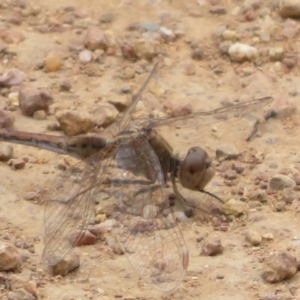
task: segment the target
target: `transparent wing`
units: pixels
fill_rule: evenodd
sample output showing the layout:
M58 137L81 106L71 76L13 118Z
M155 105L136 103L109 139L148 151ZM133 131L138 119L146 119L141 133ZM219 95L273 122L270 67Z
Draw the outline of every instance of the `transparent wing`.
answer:
M140 101L142 94L156 70L158 66L158 63L156 63L153 68L151 72L146 80L140 88L137 94L132 96L132 101L131 103L121 116L118 118L116 122L115 122L105 129L104 134L110 137L115 137L119 132L124 131L129 129L129 126L132 120L132 115L135 109L138 102Z
M108 161L103 159L112 156L115 149L113 145L105 148L101 151L91 156L87 159L75 165L70 167L56 178L50 187L45 208L44 217L44 244L45 244L42 256L47 265L52 266L56 264L64 258L78 243L82 237L88 225L91 218L94 214L94 203L92 195L103 177L101 175L106 169L105 163Z
M203 126L222 121L229 119L234 117L239 118L251 112L254 112L260 109L269 104L273 101L273 97L265 97L230 106L222 107L208 111L201 111L193 113L189 115L170 118L165 118L154 120L142 121L138 121L141 127L152 127L152 128L171 124L175 126L177 125L183 127L196 126L198 125Z
M173 289L178 286L184 277L188 264L188 250L180 230L177 225L169 206L169 203L164 192L164 178L158 158L146 140L138 136L122 142L117 151L116 150L114 165L109 173L110 181L108 186L114 197L116 202L113 211L114 217L116 221L115 232L119 243L123 251L127 256L132 266L146 282L152 284L157 288L163 291L168 291Z

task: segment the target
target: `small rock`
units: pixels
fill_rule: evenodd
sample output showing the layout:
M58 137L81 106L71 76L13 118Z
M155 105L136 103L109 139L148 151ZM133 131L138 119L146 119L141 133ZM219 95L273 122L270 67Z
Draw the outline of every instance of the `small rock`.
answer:
M77 230L73 232L70 237L70 242L74 247L77 246L86 245L90 245L94 244L96 240L96 236L89 231L87 229L86 231L82 233L80 230Z
M258 246L262 241L262 237L257 231L253 230L248 230L246 233L246 239L250 244L254 246Z
M144 22L140 24L140 28L144 30L144 31L151 32L155 32L159 30L160 28L159 24L156 23L152 21L147 21L145 22Z
M284 53L284 49L281 47L274 47L276 48L271 48L269 51L270 60L273 61L281 61L283 59Z
M134 48L133 50L133 46L128 43L125 42L120 46L123 57L131 61L136 61L138 58L137 53L136 55Z
M25 40L25 36L20 32L13 29L7 28L4 28L0 29L0 38L5 42L9 44L18 44L23 41Z
M95 123L90 114L82 112L73 111L67 110L60 112L56 115L57 120L59 123L61 128L66 135L76 135L81 133L85 133L89 131L93 128Z
M191 58L198 61L199 60L203 59L203 54L202 50L198 49L194 49L196 50L193 50L191 54Z
M118 117L119 112L116 108L116 107L110 104L103 104L95 109L92 114L94 118L95 122L95 123L98 127L102 127L105 128L116 121L117 115Z
M16 106L18 106L18 102L19 92L12 92L8 94L8 98L11 104L11 105Z
M88 29L84 37L84 41L83 42L86 48L93 51L93 50L100 49L106 50L108 47L108 40L103 31L99 28L97 26L91 25Z
M201 255L206 256L215 256L223 253L223 247L219 238L211 238L213 239L208 239L203 242L202 248Z
M226 170L224 174L224 178L228 180L233 180L237 178L237 172L234 170Z
M134 53L136 54L138 58L147 60L151 61L153 57L157 54L156 48L154 44L154 42L148 40L142 39L137 39L139 40L135 40L133 46Z
M0 110L0 128L8 128L12 127L15 120L15 119L11 112L4 110Z
M297 63L297 59L295 58L286 57L288 58L284 58L282 61L283 65L287 67L285 68L292 69Z
M26 290L27 289L22 288L18 288L11 291L8 294L8 300L33 300L37 299L37 298Z
M131 86L127 84L125 84L121 86L120 91L121 93L126 94L131 92Z
M129 106L131 102L129 98L130 97L126 97L122 96L124 97L114 97L114 99L113 100L109 100L108 103L114 106L118 111L118 112L122 112L123 111ZM105 121L104 123L106 123Z
M24 72L16 68L13 68L11 69L0 76L0 87L10 87L16 85L18 85L22 83L25 77Z
M185 64L184 67L184 72L185 74L191 76L189 75L194 75L196 71L196 67L194 63L193 62L189 62Z
M0 147L0 161L7 161L12 158L13 154L13 147L10 145L5 144L1 144Z
M23 159L19 158L15 159L10 159L7 164L12 167L13 170L17 170L22 169L25 167L25 161Z
M282 0L281 6L279 10L279 13L282 17L287 18L299 18L300 16L300 2L297 0L284 0L283 2Z
M269 241L274 240L274 235L271 233L266 233L262 235L262 238Z
M71 83L72 82L68 79L63 79L60 83L60 90L63 91L69 92L72 86Z
M59 56L55 53L51 53L47 55L44 60L44 65L47 71L54 72L58 70L62 67L63 63L63 62Z
M252 61L256 59L258 55L258 51L253 47L246 44L238 43L236 43L229 47L228 53L233 62L237 62Z
M287 188L293 189L296 185L295 181L291 178L285 175L279 174L275 174L277 175L272 176L269 181L269 187L274 190L277 191Z
M281 252L276 253L271 255L265 259L264 264L262 275L263 279L268 282L271 283L277 283L287 279L293 278L292 277L296 274L297 270L297 259L286 252L281 251Z
M24 87L26 88L22 88L19 92L19 105L23 115L27 116L31 116L35 113L34 112L39 110L43 110L47 113L48 113L49 107L53 102L53 98L51 94L47 91L29 87Z
M218 146L216 150L216 158L220 161L228 160L232 159L236 159L240 154L240 153L234 145L228 144L223 144L219 146Z
M221 53L221 54L225 54L227 55L229 50L232 45L232 42L230 41L225 41L221 43L220 42L219 49Z
M114 18L114 14L111 12L105 12L107 13L103 13L99 18L99 21L102 23L110 23L112 22Z
M17 249L15 246L5 243L2 242L0 245L0 271L18 271L20 268L22 263L21 262L21 258Z
M225 215L232 215L236 217L246 214L246 204L243 202L232 198L222 205L222 209Z
M88 63L92 61L93 59L93 55L92 51L91 51L87 49L84 50L79 53L79 60L84 63Z
M132 68L128 66L129 67L127 67L123 70L122 77L125 79L131 79L135 77L135 72Z
M71 253L71 254L66 257L61 261L52 267L52 272L54 276L61 275L61 276L65 276L69 273L78 268L80 264L80 258L78 254L74 252Z
M45 112L46 111L40 110L36 111L35 111L33 115L33 119L38 120L45 120L47 116Z
M224 31L222 35L223 39L226 41L233 41L237 40L238 36L236 32L232 30L228 30L228 29Z
M243 173L243 172L245 168L244 164L238 161L234 161L232 165L232 169L234 170L239 174Z
M286 208L286 203L283 201L279 201L279 202L275 204L275 210L278 212L284 211Z
M226 8L223 6L219 5L216 5L212 6L209 10L210 13L214 15L223 15L227 13Z
M164 109L165 109L167 114L171 117L176 117L188 115L192 113L192 107L190 103L186 103L170 102L171 103L167 103L164 105Z

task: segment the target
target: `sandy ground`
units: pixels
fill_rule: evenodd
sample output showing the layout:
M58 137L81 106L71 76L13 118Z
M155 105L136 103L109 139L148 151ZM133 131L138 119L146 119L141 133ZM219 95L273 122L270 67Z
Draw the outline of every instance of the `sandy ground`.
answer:
M28 191L45 189L60 171L56 169L57 164L63 160L62 156L45 151L14 144L14 156L36 158L36 163L27 163L24 169L15 171L5 163L0 164L1 185L0 220L1 236L9 235L13 244L15 237L22 237L27 241L34 241L35 254L25 252L29 259L23 264L22 272L14 275L19 278L36 282L39 299L148 299L300 299L299 273L289 280L274 284L265 283L261 276L264 258L274 251L284 250L299 258L299 216L288 204L283 212L274 212L275 201L272 197L258 209L250 209L247 221L235 220L226 232L215 231L210 224L191 219L186 224L179 224L190 252L190 263L185 279L175 292L165 294L144 283L131 267L125 256L114 254L110 248L100 241L94 245L77 248L81 256L81 267L64 278L53 278L41 260L43 245L43 206L23 199ZM65 0L62 6L74 6L86 11L90 18L95 19L104 12L113 11L115 18L108 29L120 36L131 21L158 20L158 14L165 11L171 14L173 23L184 29L185 37L168 46L168 56L172 62L171 66L161 68L153 82L167 92L159 101L181 101L191 104L193 110L217 108L223 100L243 99L243 101L265 96L287 99L298 105L298 95L290 96L290 92L299 90L297 68L288 73L277 71L273 62L268 62L259 67L254 67L251 63L237 64L219 55L211 37L213 30L223 23L234 25L237 21L230 13L220 16L209 14L206 6L200 16L193 17L190 12L200 8L194 0L187 4L182 1L105 1ZM267 172L271 175L278 174L282 168L297 171L300 130L296 123L288 123L280 119L271 120L262 127L260 136L256 137L248 144L245 140L252 127L253 121L245 119L219 123L204 127L200 124L186 128L163 128L162 133L181 156L193 145L203 146L214 158L214 152L219 145L232 144L241 152L253 148L264 154L265 160L239 177L238 185L251 188L254 184L254 178L260 172ZM116 68L132 63L112 57L107 59L109 65L101 77L89 77L83 74L72 75L72 68L65 68L52 74L32 68L50 51L67 52L68 41L77 37L72 29L59 33L40 34L24 21L19 28L26 37L25 41L13 47L17 57L9 66L2 64L1 71L15 66L38 80L30 82L31 86L50 88L55 98L54 106L58 109L77 105L76 110L85 110L95 106L95 100L100 96L104 98L115 97L114 87L127 82L114 76ZM52 115L41 121L26 117L17 109L14 113L16 119L14 129L32 132L49 133L46 127L56 119ZM195 61L196 71L191 77L184 74L184 66L190 59L190 48L186 41L199 38L207 59ZM200 256L200 247L196 240L200 237L208 238L213 236L219 237L224 247L223 254L213 257ZM265 240L255 248L245 241L245 232L250 228L263 234L272 234L274 238L270 241ZM41 1L35 3L41 7L41 14L59 18L60 1ZM60 78L70 78L76 95L59 92L57 86ZM229 189L223 182L221 174L217 174L207 189L213 192ZM239 69L253 66L255 74L247 83L247 77L242 77ZM127 81L137 89L144 80L143 75ZM271 40L266 46L282 46L288 48L284 41ZM211 68L212 64L218 64L223 72L217 75ZM230 12L236 3L228 3ZM277 165L276 169L268 168L272 163ZM2 289L3 300L8 290ZM144 100L152 99L145 94Z

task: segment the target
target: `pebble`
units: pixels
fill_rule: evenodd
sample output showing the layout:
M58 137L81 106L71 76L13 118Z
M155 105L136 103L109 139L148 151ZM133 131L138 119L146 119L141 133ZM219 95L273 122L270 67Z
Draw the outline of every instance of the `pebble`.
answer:
M106 50L108 47L108 40L105 34L101 29L94 25L90 25L92 26L89 26L87 31L84 37L83 43L86 48L93 51L93 50L100 49Z
M18 158L16 159L10 159L7 163L13 170L17 170L22 169L25 167L25 162L22 158Z
M279 11L279 13L282 17L287 18L299 18L300 16L300 4L299 0L286 0L282 1Z
M19 31L13 29L2 27L0 30L0 38L5 42L9 44L18 44L25 40L25 36Z
M144 22L140 24L140 28L144 30L144 31L151 32L155 32L159 30L160 29L160 25L158 23L151 21L147 21L145 22Z
M271 48L269 51L270 60L273 61L281 61L283 59L284 53L284 49L281 47L274 47L276 48Z
M136 54L138 58L148 60L150 61L157 53L156 48L154 44L154 42L147 40L143 39L139 39L134 41L133 46L134 53Z
M95 124L99 127L107 128L109 125L115 122L119 113L119 112L114 105L107 103L108 104L103 104L94 109L92 115L93 115Z
M199 49L194 49L196 50L193 50L191 54L191 58L194 60L197 60L198 61L203 59L203 51Z
M228 29L224 31L222 35L222 36L225 41L236 41L238 37L237 33L235 31L231 30L228 30Z
M23 81L25 79L25 75L24 72L16 68L13 68L4 73L0 76L0 87L10 87L16 85L20 85Z
M245 203L243 202L232 198L222 205L222 209L225 215L232 215L236 217L246 214L246 209L247 207Z
M61 261L54 266L52 268L52 272L54 276L61 275L61 276L65 276L69 273L76 269L80 266L80 257L76 252L72 252L72 253L68 255Z
M9 92L8 98L10 102L13 106L17 106L19 105L18 102L19 92L11 92L10 94Z
M71 86L71 81L68 79L63 79L60 83L60 90L63 91L69 92L71 90L72 84Z
M275 204L275 210L278 212L285 211L286 207L286 203L283 201L279 201L279 202Z
M121 93L126 94L131 92L131 86L127 84L125 84L121 86L120 91Z
M70 136L88 132L89 131L93 128L95 123L90 114L84 112L80 112L68 110L65 110L60 112L56 114L57 121L58 121L61 128L65 134Z
M113 97L113 99L108 101L108 103L112 105L120 112L124 111L130 104L131 103L131 99L128 97L120 96L122 97ZM111 117L115 119L117 116L116 112L114 111L111 112ZM104 121L104 123L108 123L112 121L110 120L106 120L108 121ZM109 111L105 112L108 114L109 114ZM103 112L104 114L106 113L104 112ZM113 115L116 114L115 116Z
M251 229L246 232L246 239L250 244L254 246L258 246L262 241L262 237L257 231L253 230L252 231Z
M21 258L17 249L15 246L5 243L1 242L0 247L0 271L18 271L21 267L22 261L21 263Z
M254 61L257 57L258 56L258 52L256 48L248 45L246 44L238 43L234 43L236 44L231 45L228 51L228 53L233 62L237 62Z
M76 246L87 245L91 245L95 243L97 238L96 237L96 236L89 231L87 230L83 233L79 230L77 230L73 232L70 237L70 242L74 247Z
M269 186L272 190L279 191L284 189L287 188L293 189L296 185L295 181L291 178L285 175L279 174L275 174L277 175L272 176L269 181Z
M236 159L240 154L240 153L236 147L234 145L230 144L221 144L223 145L219 145L216 150L216 158L220 161L228 160L232 159Z
M8 128L12 127L15 120L15 119L12 113L8 111L4 110L0 110L0 128Z
M233 45L231 41L224 41L219 44L219 49L222 55L223 54L228 54L228 52L231 46Z
M111 12L107 12L105 13L104 13L99 17L99 21L102 23L111 23L114 19L114 14Z
M13 147L10 145L4 144L0 144L0 161L7 161L12 158L13 154Z
M47 117L46 113L44 113L46 112L42 110L38 110L36 111L35 111L33 115L33 119L38 120L45 120Z
M87 49L84 50L79 53L79 60L84 63L88 63L92 61L93 59L93 55L92 51L91 51Z
M220 238L219 238L213 237L215 238L206 239L203 243L201 253L201 255L206 256L215 256L223 253L223 246L222 246Z
M51 72L55 72L59 70L62 67L63 63L62 59L57 55L59 54L53 53L49 53L44 59L44 66L47 71Z
M135 72L132 68L128 66L129 67L124 68L123 72L122 73L122 78L125 79L131 79L135 77Z
M285 57L282 61L283 65L287 67L288 69L292 69L297 63L297 59L288 57L286 59Z
M193 62L189 62L185 64L184 67L184 73L189 76L194 75L196 72L196 67L194 63Z
M296 274L297 270L297 259L288 253L283 251L280 251L280 252L272 254L266 258L265 259L263 269L262 276L264 280L270 283L277 283L287 279L293 278L292 277Z
M18 100L19 98L19 105L23 115L27 116L31 116L35 113L33 112L40 110L44 110L47 114L49 110L49 106L53 103L53 98L50 92L49 92L45 90L40 90L35 88L29 87L20 88Z
M33 295L31 294L23 288L18 288L11 291L8 294L8 300L33 300L38 299Z
M126 42L125 42L120 45L122 46L120 46L123 57L131 61L136 61L138 58L137 54L136 54L134 49L132 45Z
M224 174L224 178L228 180L233 180L237 178L237 172L234 170L226 170Z

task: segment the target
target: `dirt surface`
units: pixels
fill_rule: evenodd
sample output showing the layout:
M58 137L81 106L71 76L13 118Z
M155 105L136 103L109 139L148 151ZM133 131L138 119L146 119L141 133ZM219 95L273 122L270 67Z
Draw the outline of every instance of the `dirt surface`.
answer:
M162 112L165 105L191 105L193 111L216 109L225 101L244 101L271 95L277 103L277 108L299 106L299 66L287 67L284 60L271 61L268 50L275 47L282 47L285 57L297 58L297 33L291 38L282 37L281 33L287 24L279 15L275 1L251 1L257 3L258 9L249 9L254 15L253 20L245 18L249 1L169 1L126 1L82 0L48 1L40 0L33 3L28 2L25 9L10 2L0 3L1 23L23 33L25 40L17 44L9 44L9 54L3 55L0 65L0 74L14 67L23 71L27 77L21 86L45 88L52 92L54 100L49 114L43 121L24 116L17 106L14 110L15 121L13 128L18 130L51 134L63 134L50 132L47 126L56 122L55 113L65 109L90 112L111 99L130 99L130 95L121 95L117 92L122 85L129 84L135 92L149 74L136 72L133 79L123 79L120 75L126 65L135 70L141 64L151 70L152 62L142 61L132 62L123 58L117 46L116 54L104 56L102 63L95 61L85 64L79 61L78 52L68 51L71 41L81 40L90 23L97 24L102 13L113 12L113 22L98 25L123 42L131 33L125 29L133 22L153 21L174 31L181 30L183 35L168 43L157 42L160 54L153 61L160 60L159 70L137 110L143 114L149 114L153 110ZM300 172L299 145L300 133L298 112L292 114L288 108L286 115L268 121L260 127L259 133L248 143L245 139L251 131L255 120L242 118L201 127L201 119L191 126L165 127L161 132L181 157L192 146L202 146L214 159L216 149L221 145L231 145L246 157L253 153L256 158L262 157L260 163L247 164L244 158L245 171L231 184L224 179L224 173L231 165L223 165L206 189L226 199L240 199L243 195L248 214L227 223L225 231L216 230L212 222L202 222L196 218L190 218L187 222L179 224L190 252L190 263L185 277L178 289L169 293L163 293L144 283L130 265L125 255L117 255L101 239L94 245L78 247L81 258L80 268L65 277L53 277L41 260L43 245L43 206L37 201L28 201L23 198L28 192L45 190L60 171L57 167L59 163L66 163L63 156L44 150L13 144L15 158L28 158L25 167L20 170L14 170L4 162L0 163L1 185L0 220L1 240L14 244L16 238L21 238L34 245L34 254L25 249L18 249L24 258L21 272L6 274L12 282L21 280L34 282L38 299L225 299L300 299L300 279L298 273L290 279L273 284L264 281L262 275L264 259L274 252L284 250L298 259L300 254L299 215L296 208L299 195L296 185L294 198L283 202L282 209L276 209L285 191L274 192L267 185L269 179L276 174L284 174L297 181ZM223 39L213 35L222 24L238 34L238 41L258 48L260 59L239 63L231 61L228 55L220 53L219 46ZM205 240L218 236L224 248L223 254L215 256L201 256L201 240ZM63 66L55 72L49 72L37 67L50 52L63 59ZM246 233L250 228L262 235L262 242L255 247L246 240ZM251 194L261 188L267 194L267 201L251 206ZM68 12L63 7L74 7L83 18L74 17L72 24L61 25ZM267 21L272 20L269 40L261 41L259 32ZM13 12L23 17L21 25L10 24L6 17ZM59 24L63 30L42 32L38 27L47 24ZM68 78L72 84L71 92L60 92L59 83ZM192 60L193 44L197 44L204 56L199 60ZM225 14L210 13L215 4L227 9ZM1 99L7 101L9 92L19 88L2 89ZM36 16L25 15L23 10L38 7ZM9 290L2 285L0 299L7 299ZM261 118L268 107L254 113ZM298 21L291 21L291 28L297 28ZM195 68L194 74L187 75L188 68ZM17 297L9 299L32 299ZM267 178L264 186L262 178Z

